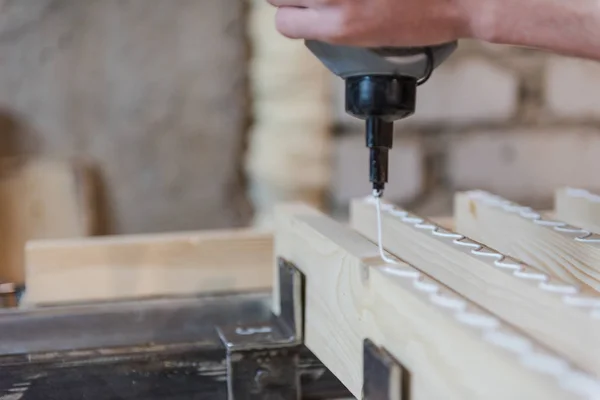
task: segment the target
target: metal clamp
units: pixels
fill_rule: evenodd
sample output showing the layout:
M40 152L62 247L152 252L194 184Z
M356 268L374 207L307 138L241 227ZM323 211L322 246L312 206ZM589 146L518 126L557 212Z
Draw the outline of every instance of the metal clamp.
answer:
M363 343L363 379L362 400L410 400L410 372L388 352L385 349L379 348L369 339L365 339Z
M250 326L217 327L217 331L227 351L227 383L229 400L300 400L300 386L298 366L300 349L303 341L304 276L294 265L280 258L278 261L281 316L272 315L270 319Z
M19 292L17 286L13 283L0 283L0 308L13 308L17 306Z

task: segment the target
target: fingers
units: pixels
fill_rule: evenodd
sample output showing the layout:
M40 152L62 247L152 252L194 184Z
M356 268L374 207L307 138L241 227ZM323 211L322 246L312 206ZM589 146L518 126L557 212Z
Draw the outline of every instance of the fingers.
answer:
M278 9L276 16L276 25L279 32L288 38L297 39L322 40L332 36L332 25L327 12L319 9L307 8L282 7Z
M318 0L266 0L272 5L278 7L292 7L305 8L313 6L315 6L317 2L318 4Z

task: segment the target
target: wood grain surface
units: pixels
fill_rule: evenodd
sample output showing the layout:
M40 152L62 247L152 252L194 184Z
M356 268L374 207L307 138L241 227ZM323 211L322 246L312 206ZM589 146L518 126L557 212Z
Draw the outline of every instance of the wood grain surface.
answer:
M277 254L296 264L306 276L305 323L305 344L349 389L359 399L361 395L362 377L362 344L364 338L369 338L385 348L411 372L411 399L484 399L579 398L580 396L562 389L555 378L520 363L517 355L483 338L487 329L473 326L489 318L499 324L492 328L525 340L537 352L547 354L545 350L491 315L438 282L403 263L396 265L386 264L379 258L376 246L361 235L306 207L296 205L280 206L276 213L275 249ZM465 301L463 312L442 304ZM444 299L439 301L432 299L436 294Z
M495 263L500 258L491 256L494 250L464 238L459 245L449 231L443 230L437 235L433 233L434 225L419 217L395 208L383 212L383 244L388 251L426 273L515 326L523 330L540 342L545 344L580 367L600 377L600 318L594 305L600 305L600 299L594 291L576 288L558 279L549 279L541 272L514 259L504 258L504 265ZM353 202L351 213L352 227L370 239L377 241L376 207L370 202L362 199ZM506 264L513 266L501 267Z
M458 231L485 243L507 254L518 258L563 280L576 284L587 285L600 292L600 241L587 243L578 240L577 237L583 236L582 232L571 232L557 229L549 218L544 218L548 223L535 222L538 212L486 192L462 192L455 196L455 215L456 227Z
M255 232L250 230L226 230L164 234L128 235L75 240L31 242L27 247L26 283L28 287L22 304L27 306L73 302L103 301L130 298L260 289L270 289L272 280L271 262L273 257L272 234Z

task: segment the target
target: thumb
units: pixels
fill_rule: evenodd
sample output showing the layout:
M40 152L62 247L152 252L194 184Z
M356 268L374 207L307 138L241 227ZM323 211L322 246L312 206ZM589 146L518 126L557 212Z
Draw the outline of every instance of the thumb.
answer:
M321 9L308 8L286 7L281 7L277 9L276 18L276 26L278 31L283 35L289 38L294 39L325 40L332 36L332 26L330 17L331 13Z

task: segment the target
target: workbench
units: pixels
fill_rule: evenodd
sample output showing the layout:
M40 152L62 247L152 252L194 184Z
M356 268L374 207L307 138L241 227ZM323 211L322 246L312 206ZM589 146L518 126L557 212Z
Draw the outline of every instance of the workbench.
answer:
M276 208L274 232L247 230L193 232L30 242L26 249L26 285L17 307L0 312L0 399L316 399L355 398L376 399L600 399L600 237L594 227L600 226L600 199L573 189L557 191L557 207L550 212L539 212L482 191L456 193L454 219L438 223L387 203L382 206L383 247L393 263L384 262L378 251L375 205L370 197L353 201L349 223L341 223L303 204L283 204Z

